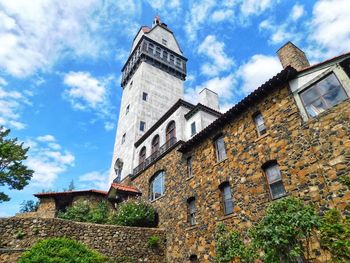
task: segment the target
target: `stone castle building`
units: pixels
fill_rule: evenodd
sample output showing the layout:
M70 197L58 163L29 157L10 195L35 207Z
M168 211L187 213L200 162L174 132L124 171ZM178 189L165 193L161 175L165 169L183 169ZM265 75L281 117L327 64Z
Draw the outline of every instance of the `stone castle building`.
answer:
M151 28L142 27L133 41L131 53L124 67L122 80L123 94L111 174L111 179L136 188L142 193L142 198L151 202L159 213L159 226L167 229L167 262L213 262L214 250L214 231L217 223L222 222L237 230L245 230L261 218L267 205L277 199L292 195L313 203L321 212L332 207L344 208L350 199L350 193L339 181L339 177L350 173L350 52L311 66L304 53L290 41L276 52L284 69L267 81L225 113L220 113L217 94L206 89L201 92L199 104L194 105L183 100L183 82L186 76L186 60L172 32L166 25L156 18ZM113 198L114 192L109 191L109 198Z

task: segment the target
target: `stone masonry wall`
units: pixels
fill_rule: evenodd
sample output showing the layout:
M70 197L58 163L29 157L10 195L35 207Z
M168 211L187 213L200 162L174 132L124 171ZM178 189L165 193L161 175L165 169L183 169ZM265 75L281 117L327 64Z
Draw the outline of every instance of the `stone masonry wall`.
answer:
M303 121L294 100L287 87L277 90L228 123L218 133L223 133L228 158L217 163L213 141L214 134L184 156L175 149L147 169L131 182L143 192L142 198L148 199L150 178L159 170L165 170L165 195L152 202L159 212L160 227L167 229L167 262L187 262L191 254L197 254L200 263L213 262L214 250L214 234L216 223L223 222L232 228L243 232L259 220L264 214L267 205L272 202L262 166L268 161L276 160L280 168L284 185L288 195L293 195L313 204L321 213L329 208L336 207L342 209L350 200L350 193L339 181L339 175L350 175L350 101L347 100L306 122ZM230 183L234 202L234 212L228 216L224 215L219 185L226 181ZM267 131L266 135L258 137L252 115L259 110L264 118ZM196 226L189 226L187 214L187 199L195 196L196 216ZM189 154L193 155L193 177L188 178L186 171L186 158ZM319 258L320 262L325 262L326 258Z
M81 223L71 221L52 218L17 218L0 218L0 262L4 262L8 263L15 262L21 253L17 252L12 253L2 251L3 248L20 249L28 249L37 241L45 238L54 237L60 237L65 236L80 241L89 247L98 251L107 256L115 259L119 257L131 257L137 262L142 262L159 263L164 262L165 256L165 235L164 230L160 229L145 228L127 227ZM158 248L153 249L148 247L147 242L152 235L160 236L160 243ZM18 233L24 233L21 239Z

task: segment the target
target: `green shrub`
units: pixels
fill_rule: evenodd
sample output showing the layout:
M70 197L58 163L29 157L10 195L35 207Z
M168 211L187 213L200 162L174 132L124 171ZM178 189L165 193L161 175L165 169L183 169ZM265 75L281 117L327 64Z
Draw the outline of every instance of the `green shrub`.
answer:
M263 219L250 231L251 236L255 244L264 251L265 262L306 262L305 257L308 252L305 245L309 242L312 232L320 226L320 219L313 208L310 206L302 204L303 202L293 197L287 197L273 203L268 207L267 212Z
M24 253L18 261L18 263L84 263L99 263L106 262L108 259L97 252L90 249L81 243L77 241L65 238L49 238L38 242L28 251Z
M148 247L153 248L155 248L159 246L160 238L158 236L154 235L150 237L147 242Z
M86 201L78 201L71 206L67 208L66 212L60 212L58 215L59 218L75 221L82 222L87 222L104 224L108 222L109 213L108 206L106 201L102 201L96 205L92 205L90 202Z
M235 259L239 259L239 262L244 263L249 263L254 262L258 255L256 249L250 244L244 244L243 240L241 236L238 232L234 231L229 231L223 223L217 225L215 233L215 263L229 263Z
M122 203L119 207L117 211L111 218L110 223L114 224L126 226L149 227L155 227L156 212L153 207L149 204L143 201L139 200L129 200Z
M335 209L333 209L326 212L322 219L321 232L321 246L326 249L330 252L332 256L333 262L350 262L350 218L343 218L340 213L340 212Z
M22 231L21 229L17 231L15 236L17 240L18 239L23 239L24 235L25 237L25 232L24 234L23 229Z

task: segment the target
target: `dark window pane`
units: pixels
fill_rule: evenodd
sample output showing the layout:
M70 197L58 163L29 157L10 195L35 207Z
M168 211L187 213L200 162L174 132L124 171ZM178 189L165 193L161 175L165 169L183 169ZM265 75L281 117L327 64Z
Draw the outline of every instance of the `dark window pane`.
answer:
M328 94L324 95L324 98L327 104L331 107L344 100L348 97L347 96L345 92L342 87L333 86Z
M270 184L276 181L281 180L281 176L280 171L277 164L273 164L266 168L265 170L267 177L268 181Z
M223 138L224 137L221 137L217 139L215 143L216 147L217 157L218 161L221 161L225 159L226 157L226 153L225 144Z
M233 201L232 199L230 200L226 200L225 203L225 215L227 215L233 213Z
M279 181L270 185L271 193L273 199L280 197L285 195L285 189L282 181Z

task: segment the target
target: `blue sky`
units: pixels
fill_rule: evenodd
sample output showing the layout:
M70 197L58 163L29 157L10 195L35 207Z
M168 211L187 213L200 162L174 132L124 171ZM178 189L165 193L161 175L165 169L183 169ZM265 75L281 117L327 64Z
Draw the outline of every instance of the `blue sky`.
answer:
M0 204L0 216L8 216L18 212L20 204L23 200L33 199L32 194L43 189L62 190L73 180L78 189L107 189L107 173L110 166L122 89L120 85L120 71L131 47L131 42L141 25L150 25L155 15L160 15L161 19L174 32L188 62L188 75L185 85L185 98L195 103L197 92L206 87L219 93L222 112L226 110L279 71L281 67L275 53L280 46L290 40L304 50L312 64L350 50L350 2L346 0L291 1L275 0L220 1L208 0L204 1L156 0L150 1L122 0L89 0L79 1L69 0L53 1L49 0L17 1L0 0L0 124L12 130L11 136L16 136L30 148L27 164L36 171L29 185L22 191L8 190L7 186L0 189L10 195L12 201Z

